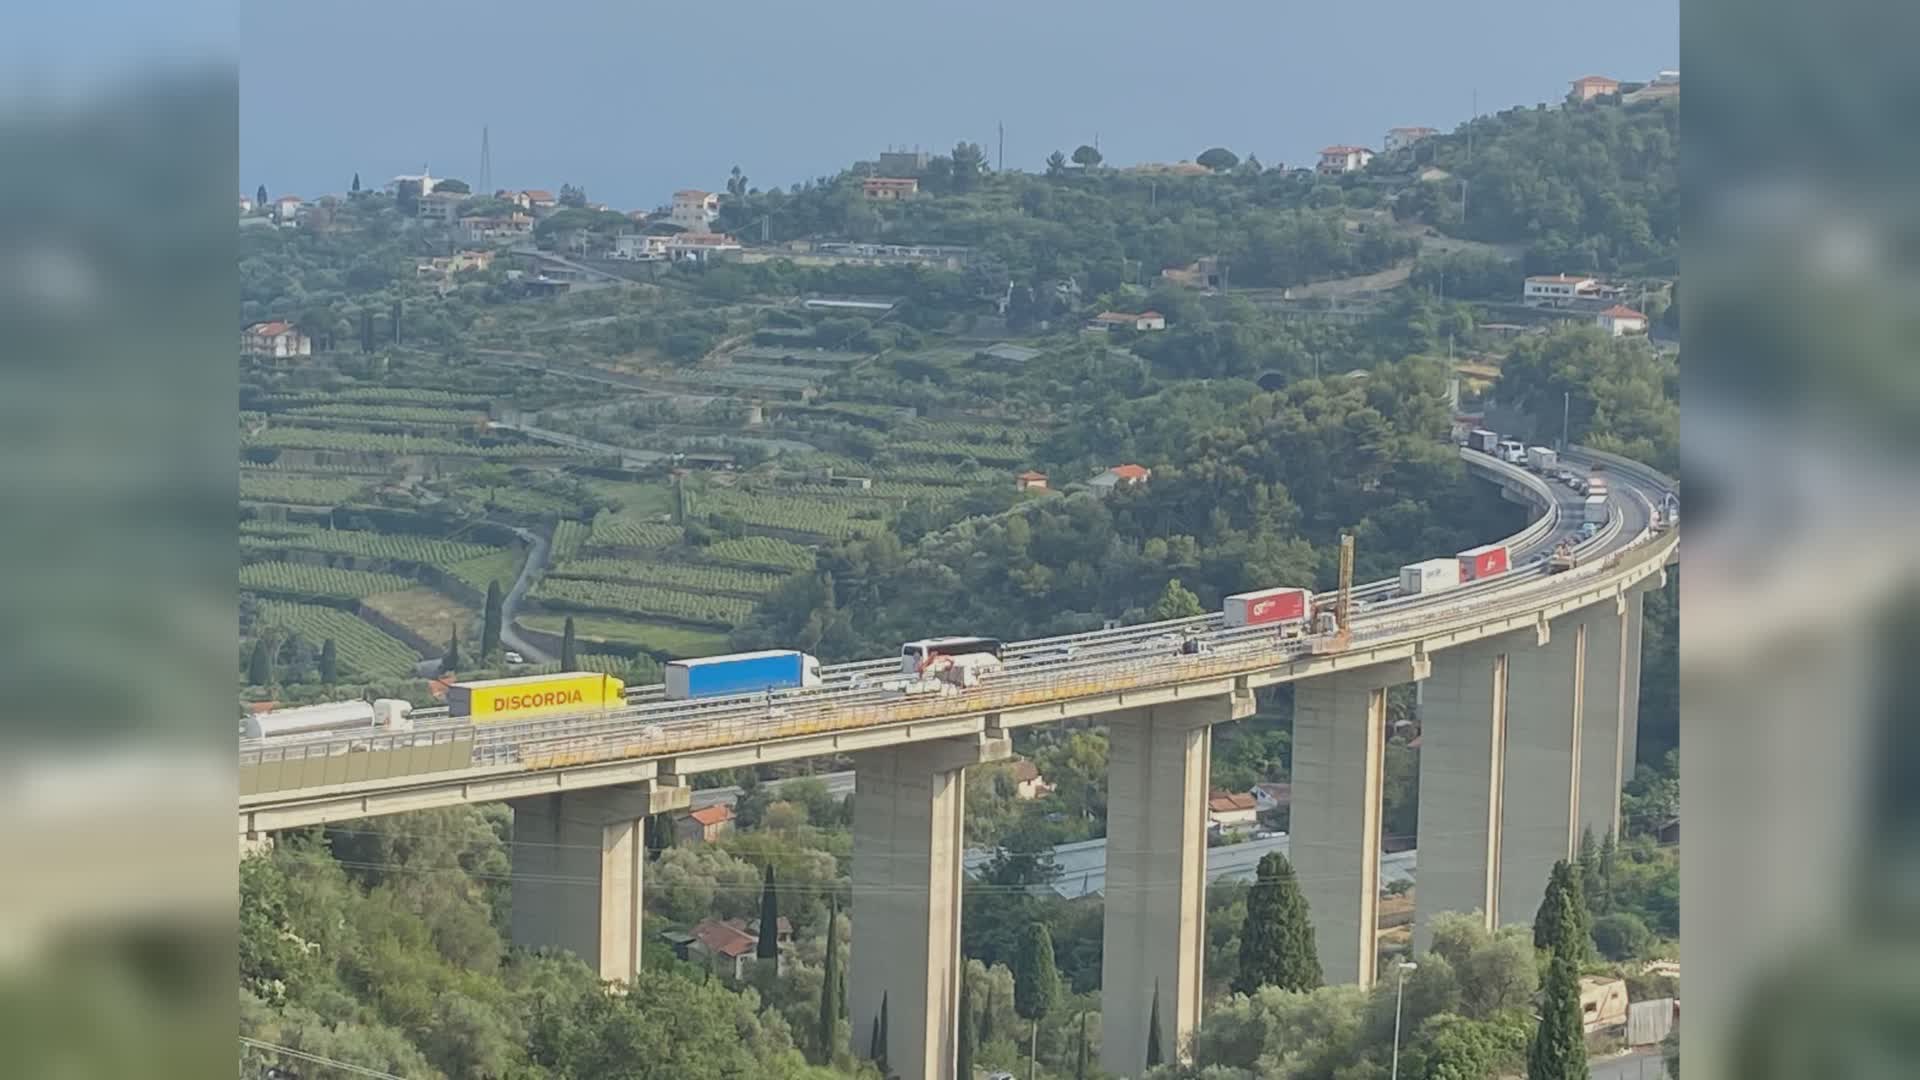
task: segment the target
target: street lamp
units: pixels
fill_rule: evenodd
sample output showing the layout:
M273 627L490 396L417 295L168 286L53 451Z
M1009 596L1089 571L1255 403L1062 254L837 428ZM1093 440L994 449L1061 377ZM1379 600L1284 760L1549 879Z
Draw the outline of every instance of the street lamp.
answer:
M1401 1011L1406 973L1417 969L1417 964L1410 961L1402 961L1397 964L1395 1023L1391 1065L1391 1080L1397 1080L1398 1062L1401 1037Z

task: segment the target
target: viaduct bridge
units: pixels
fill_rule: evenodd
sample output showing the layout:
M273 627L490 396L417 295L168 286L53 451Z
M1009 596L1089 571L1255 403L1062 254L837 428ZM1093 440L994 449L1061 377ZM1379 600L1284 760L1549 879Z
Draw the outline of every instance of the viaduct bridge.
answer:
M428 719L409 733L241 742L238 826L243 845L277 830L459 803L507 801L515 808L511 934L517 945L571 948L609 980L630 978L640 965L645 817L689 805L689 778L702 772L822 755L850 755L858 778L852 863L853 931L849 1008L854 1032L865 1032L888 1001L889 1059L903 1080L947 1080L955 1071L959 985L965 767L1009 756L1011 732L1025 726L1100 715L1111 731L1103 976L1103 1068L1122 1075L1141 1072L1156 987L1163 1045L1178 1048L1199 1021L1205 939L1206 804L1212 727L1251 715L1258 688L1294 683L1291 847L1328 981L1370 985L1375 977L1387 688L1421 682L1420 876L1415 939L1424 942L1437 912L1479 912L1489 926L1530 922L1553 861L1572 856L1584 829L1602 835L1618 826L1622 784L1634 758L1643 598L1677 559L1678 529L1655 529L1656 510L1676 484L1638 463L1577 448L1568 460L1605 464L1612 478L1608 523L1578 545L1575 569L1549 575L1544 554L1579 528L1579 499L1560 486L1486 455L1462 451L1470 468L1534 510L1529 526L1511 539L1512 571L1430 596L1399 596L1393 580L1356 588L1351 645L1331 654L1258 628L1226 628L1218 615L1012 644L998 676L955 694L916 698L875 686L872 677L898 666L894 657L826 668L824 686L761 698L667 703L657 687L637 689L620 711L492 725ZM1176 634L1198 634L1210 647L1193 656L1168 645Z

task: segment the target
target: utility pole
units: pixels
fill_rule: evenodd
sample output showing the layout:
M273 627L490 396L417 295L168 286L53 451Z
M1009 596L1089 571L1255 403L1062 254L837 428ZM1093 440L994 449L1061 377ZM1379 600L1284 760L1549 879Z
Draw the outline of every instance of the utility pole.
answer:
M1566 452L1569 446L1570 390L1563 392L1563 430L1560 448L1561 452Z
M1475 123L1478 115L1477 102L1477 87L1473 89L1471 113L1468 129L1467 150L1467 162L1470 166L1472 161L1473 139Z
M998 162L996 167L997 171L1004 172L1004 123L1002 122L997 124L998 144L998 149L997 156Z

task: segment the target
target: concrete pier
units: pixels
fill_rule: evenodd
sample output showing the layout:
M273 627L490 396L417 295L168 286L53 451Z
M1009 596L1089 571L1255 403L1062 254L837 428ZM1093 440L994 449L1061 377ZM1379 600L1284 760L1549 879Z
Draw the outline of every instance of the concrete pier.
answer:
M1160 1042L1169 1058L1179 1057L1200 1016L1205 948L1205 871L1211 725L1251 714L1251 697L1221 697L1116 713L1110 720L1107 867L1103 934L1101 1067L1112 1074L1136 1075L1145 1068L1149 1024L1156 989L1159 997Z
M956 1069L964 835L965 767L1010 756L1010 739L1003 735L938 740L854 753L858 790L854 802L851 915L853 931L848 995L853 1045L857 1051L866 1048L884 1001L888 1017L888 1061L899 1080L948 1080Z
M640 970L643 884L646 856L643 821L651 814L686 807L690 793L683 787L656 788L651 782L512 800L514 828L511 862L511 938L516 945L533 948L558 948L572 951L609 981L629 981Z
M1539 646L1521 656L1510 655L1508 667L1507 749L1503 787L1497 922L1502 925L1532 923L1554 862L1572 856L1578 839L1576 808L1579 804L1582 663L1587 629L1575 616L1552 622Z
M1387 686L1427 674L1419 661L1411 671L1405 664L1378 664L1295 684L1291 825L1291 857L1308 904L1325 982L1371 986L1375 977Z
M1506 775L1509 665L1536 648L1532 634L1512 634L1436 654L1432 678L1422 684L1418 842L1421 866L1416 899L1415 950L1430 945L1433 917L1444 912L1478 913L1489 928L1497 925L1500 890L1502 810Z
M1580 834L1590 830L1597 842L1618 829L1624 764L1624 695L1626 667L1623 651L1628 639L1626 598L1623 594L1616 603L1597 605L1581 612L1585 634L1580 733L1576 851Z

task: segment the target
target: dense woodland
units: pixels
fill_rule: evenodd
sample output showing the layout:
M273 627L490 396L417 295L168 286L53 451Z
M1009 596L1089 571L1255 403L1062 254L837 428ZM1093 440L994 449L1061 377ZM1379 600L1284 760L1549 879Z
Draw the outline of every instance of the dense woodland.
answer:
M1212 176L1149 174L1105 167L1091 147L1057 155L1043 173L992 172L971 143L933 159L919 199L876 208L849 173L773 192L730 183L720 225L743 235L962 244L988 256L969 270L802 268L786 262L669 269L640 287L568 301L577 329L553 336L542 305L498 269L463 273L444 290L423 286L413 264L453 248L372 194L305 228L242 230L242 321L287 316L344 354L332 381L367 387L402 370L534 412L568 406L575 391L552 372L481 366L481 352L538 349L561 365L640 355L668 370L693 370L724 340L770 341L862 355L810 407L789 409L777 434L811 440L882 478L908 463L902 437L874 418L899 410L1022 428L1021 461L1066 479L1130 461L1153 469L1150 483L1111 494L1015 494L1001 467L970 458L943 467L994 479L933 494L920 486L785 564L724 643L804 648L829 661L887 654L903 639L960 629L1017 638L1203 612L1233 590L1285 582L1331 587L1339 534L1356 535L1360 580L1517 530L1521 511L1468 480L1448 440L1447 358L1455 346L1499 361L1498 402L1554 438L1565 405L1570 437L1678 472L1678 358L1578 326L1496 343L1481 302L1511 300L1526 271L1572 269L1671 274L1677 253L1676 108L1602 105L1505 111L1335 182L1207 151ZM846 967L851 806L811 779L773 790L748 769L701 782L743 784L735 833L714 845L676 846L661 827L647 873L648 933L713 917L758 918L771 903L796 929L783 974L761 967L736 988L649 941L646 974L623 994L607 995L578 960L509 948L511 815L504 805L399 816L292 835L242 866L240 1024L249 1036L405 1077L673 1078L880 1076L836 995ZM1673 952L1678 934L1678 852L1654 839L1678 809L1677 613L1673 586L1648 598L1638 770L1626 793L1624 836L1594 839L1562 889L1580 932L1488 935L1463 919L1446 925L1408 983L1402 1075L1425 1080L1521 1072L1536 1049L1535 993L1573 969L1632 972L1635 997L1674 989L1638 974L1641 959ZM967 1053L975 1068L1025 1069L1030 1020L1036 1016L1041 1077L1091 1076L1098 1057L1101 900L1055 897L1052 845L1105 836L1107 741L1100 726L1024 731L1016 747L1055 788L1041 799L1019 800L1008 764L969 773L967 843L995 855L965 894ZM1275 907L1265 879L1209 890L1209 1010L1189 1066L1162 1066L1155 1080L1386 1077L1394 1006L1388 992L1274 983L1252 969ZM573 472L552 478L496 458L433 481L431 507L341 515L345 524L471 533L522 486L585 509L581 527L616 505ZM1280 288L1408 265L1412 278L1350 320L1298 318L1231 293L1211 297L1160 285L1158 271L1217 254L1239 288ZM1212 782L1233 791L1291 775L1291 699L1285 691L1261 697L1257 716L1216 733ZM697 555L746 536L740 514L714 489L673 509L674 542ZM556 424L590 436L646 426L705 431L738 421L723 398L695 417L655 403ZM1417 842L1418 750L1397 733L1387 749L1386 829L1397 840ZM809 293L887 294L903 300L887 320L799 315L778 303ZM1043 352L1021 367L981 365L950 341L982 319ZM1064 328L1108 304L1164 311L1170 330L1087 340ZM574 208L543 223L543 235L624 228L626 218ZM1421 257L1421 242L1441 235L1477 242L1467 253ZM780 467L778 451L731 446L749 472ZM288 392L278 376L248 383L246 409ZM1393 694L1392 719L1417 721L1411 694ZM1036 940L1060 985L1041 995ZM320 658L281 652L266 662L316 668Z

